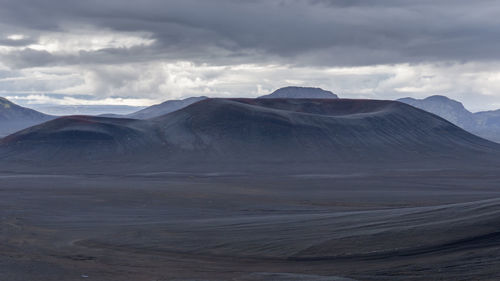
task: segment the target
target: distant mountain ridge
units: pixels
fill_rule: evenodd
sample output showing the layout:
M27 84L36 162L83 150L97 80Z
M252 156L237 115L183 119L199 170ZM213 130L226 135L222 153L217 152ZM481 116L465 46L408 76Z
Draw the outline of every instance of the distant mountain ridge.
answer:
M55 163L63 165L68 162L109 161L131 165L161 167L172 165L176 167L215 167L222 164L235 169L260 168L261 164L272 163L273 167L286 169L289 162L304 168L350 163L373 163L407 161L446 161L499 153L500 146L471 134L441 118L399 102L374 100L324 99L205 99L177 111L147 120L85 116L62 117L21 131L0 140L0 159Z
M423 99L407 98L398 99L398 101L405 103L429 112L437 115L470 132L486 139L500 143L500 110L492 111L488 111L473 113L467 110L460 102L441 95L434 95Z
M53 119L57 117L45 114L44 114L35 110L23 107L16 104L3 97L0 97L0 137L2 137L23 129L32 126L33 126Z
M495 142L500 142L500 110L472 113L465 108L462 103L444 96L436 95L421 99L417 99L408 97L397 100L399 101L437 115L466 130L479 136ZM54 119L56 117L14 104L6 99L0 97L0 138L23 129ZM145 120L155 118L179 110L208 98L204 96L192 97L180 100L169 100L159 104L151 106L130 114L105 114L99 116L103 117L124 118ZM290 86L278 89L270 94L258 97L257 100L276 99L338 99L338 96L329 91L318 88Z
M330 91L327 91L320 88L308 87L303 87L289 86L278 89L271 94L265 95L258 97L259 99L270 98L294 98L321 99L338 99L338 96Z

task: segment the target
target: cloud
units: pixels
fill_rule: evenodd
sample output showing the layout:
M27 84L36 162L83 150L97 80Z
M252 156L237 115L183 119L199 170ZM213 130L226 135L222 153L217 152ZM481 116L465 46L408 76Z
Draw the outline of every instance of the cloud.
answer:
M37 96L47 93L57 94L58 97L68 96L64 103L86 104L82 100L90 100L90 104L95 104L97 100L111 104L145 106L168 100L202 95L214 97L254 97L268 93L280 87L290 85L315 86L330 90L345 98L395 99L407 96L420 98L435 94L441 94L463 101L470 110L493 109L500 107L497 94L500 90L500 63L476 63L406 64L350 67L322 67L279 65L245 64L224 66L200 65L185 61L172 63L157 62L117 65L81 66L77 68L62 66L57 68L45 67L21 70L18 75L0 78L0 88L10 88L16 91L0 91L1 95L12 96L23 95L38 102L42 100ZM52 99L47 99L57 104L63 104ZM77 97L78 101L70 97Z
M45 1L43 6L36 0L3 1L0 13L4 25L16 25L18 29L23 28L39 35L38 50L55 51L75 50L84 45L86 51L120 48L143 43L148 46L135 54L145 60L159 57L217 64L250 63L266 61L335 66L366 65L394 63L417 63L444 60L464 61L498 59L497 50L500 44L499 18L500 2L486 0L471 1L309 1L277 0L255 1L235 1L223 0L201 1L188 0L178 1L63 1L53 0ZM85 26L86 31L79 30L81 26Z
M16 34L12 34L0 39L0 46L7 47L20 47L27 46L36 42L36 40L32 38L28 38L23 36L24 35Z
M96 51L106 49L124 49L131 48L135 46L147 46L153 44L154 40L150 38L150 34L143 32L115 32L108 30L97 30L91 27L85 28L80 28L66 30L57 32L48 32L41 35L36 43L28 45L28 48L39 51L45 51L58 54L62 53L71 54L77 54L82 51Z
M141 104L194 95L227 96L256 96L290 84L324 87L346 97L383 98L396 98L409 95L421 97L433 94L444 94L463 100L472 110L500 105L500 59L498 51L500 47L500 2L489 0L398 1L318 0L263 0L241 1L219 0L202 1L190 0L97 1L55 0L40 1L32 0L0 1L0 94L39 94L54 93L72 96L85 94L96 99L116 103L123 99Z

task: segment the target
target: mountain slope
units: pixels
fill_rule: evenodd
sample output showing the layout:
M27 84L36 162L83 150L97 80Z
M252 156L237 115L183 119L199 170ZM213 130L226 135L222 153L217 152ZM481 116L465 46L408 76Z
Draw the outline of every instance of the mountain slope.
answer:
M198 97L190 97L185 99L179 100L169 100L162 103L151 106L130 114L123 115L115 114L105 114L99 116L103 117L124 118L141 119L145 120L163 115L181 109L194 103L208 98L204 96Z
M317 99L315 98L322 99L336 99L339 97L333 93L329 91L324 90L320 88L304 87L298 87L290 86L288 87L280 88L272 93L267 95L260 96L261 99L268 98L302 98Z
M274 168L297 165L305 169L350 163L393 163L397 161L414 162L441 159L465 159L478 155L494 155L500 151L498 145L477 137L436 116L402 103L390 101L330 99L281 99L277 100L255 99L206 99L180 110L150 120L140 120L77 116L60 118L11 135L0 142L0 154L5 159L27 160L40 162L75 161L84 162L88 160L114 161L138 168L146 164L158 168L170 165L176 168L200 166L206 169L226 164L235 169L259 168L264 163L274 163Z
M0 137L2 137L23 129L31 126L36 125L55 118L54 116L47 115L34 110L17 105L2 97L0 97Z
M493 144L470 134L442 119L401 103L388 101L332 99L318 100L280 100L272 101L257 99L211 99L193 105L182 110L152 120L159 123L166 142L190 150L196 150L214 154L219 158L237 159L238 157L290 161L296 160L307 161L336 161L368 159L379 160L401 158L423 155L437 156L492 148ZM402 153L395 156L395 152Z
M467 110L460 102L450 99L447 97L438 95L434 95L423 99L405 98L397 100L405 103L424 110L430 112L439 116L464 129L468 130L473 128L475 123L472 113Z
M500 143L500 110L493 111L488 111L478 112L473 114L475 122L475 128L471 132L475 133L480 136L493 141Z
M404 98L397 100L437 115L474 134L492 141L500 142L500 111L490 111L473 113L469 111L459 102L448 98L444 96L431 96L424 99Z
M100 159L111 155L116 156L132 153L138 148L142 150L158 140L152 134L153 130L148 122L133 119L117 118L108 118L89 116L66 116L31 127L8 136L0 141L6 147L10 147L9 153L18 156L26 155L27 159L37 159L42 160L47 159L68 160Z

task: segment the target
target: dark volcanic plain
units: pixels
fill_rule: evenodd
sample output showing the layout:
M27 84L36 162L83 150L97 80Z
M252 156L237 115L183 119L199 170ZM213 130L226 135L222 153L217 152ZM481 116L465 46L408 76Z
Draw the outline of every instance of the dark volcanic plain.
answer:
M500 274L500 146L470 134L436 116L398 102L349 100L207 99L170 114L147 120L118 119L80 116L61 118L22 131L1 140L0 148L0 280L348 280L499 280Z

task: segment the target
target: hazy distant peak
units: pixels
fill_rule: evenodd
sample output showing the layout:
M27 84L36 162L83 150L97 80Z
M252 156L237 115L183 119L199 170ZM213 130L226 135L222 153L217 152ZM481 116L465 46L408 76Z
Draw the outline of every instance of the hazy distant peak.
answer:
M436 100L451 101L455 101L446 96L442 95L431 95L433 96L426 97L425 100Z
M411 97L403 97L405 98L400 98L396 100L402 102L411 101L416 101L416 99Z
M458 126L482 137L500 143L500 110L472 113L465 108L461 102L449 98L441 95L436 95L421 99L416 99L408 97L397 100L402 102L435 114L444 118Z
M461 102L457 101L446 96L440 95L432 95L434 96L430 96L423 99L417 99L409 97L398 99L398 101L410 104L411 105L419 107L422 106L444 106L453 107L462 111L468 111L463 105Z
M436 102L440 101L444 102L448 102L450 101L459 103L461 103L448 97L443 95L431 95L433 96L429 96L422 99L419 99L411 97L407 97L399 99L397 100L400 101L431 101Z
M12 102L5 98L0 97L0 137L2 137L23 129L31 126L36 125L54 118L53 116L47 115L31 109L20 106Z
M323 99L336 99L339 97L330 91L324 90L320 88L312 87L305 87L290 86L281 88L268 95L261 96L258 98L302 98Z
M446 96L440 95L435 95L425 98L424 101L440 102L458 105L465 108L462 103L456 100L450 98Z
M435 114L444 118L458 126L463 128L467 130L472 130L475 125L473 114L466 109L461 102L454 100L442 95L433 95L423 99L405 98L399 99L398 101L406 103L413 106Z
M14 103L3 97L0 97L0 120L17 120L15 121L23 120L27 120L25 119L32 120L43 119L44 117L48 117L49 115L44 114L34 110L20 106Z
M0 106L3 108L8 108L12 107L13 103L11 102L7 99L3 97L0 97Z

